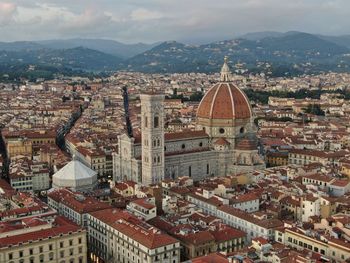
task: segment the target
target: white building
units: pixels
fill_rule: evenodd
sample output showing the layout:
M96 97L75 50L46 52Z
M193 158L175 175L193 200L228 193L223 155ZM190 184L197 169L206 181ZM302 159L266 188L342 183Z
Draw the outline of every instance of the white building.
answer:
M34 162L26 158L17 158L10 167L10 171L9 176L11 186L18 191L42 191L46 190L50 188L50 181L49 170L46 163L40 162Z
M113 154L113 173L115 181L131 180L146 185L159 182L167 177L172 179L182 176L189 176L195 181L210 176L222 176L265 168L264 163L258 153L257 146L256 131L253 121L253 115L249 100L242 90L241 90L231 82L229 69L226 58L221 71L221 81L208 90L198 107L197 116L197 125L195 131L187 131L172 133L164 133L164 95L148 94L141 94L141 134L130 136L124 134L118 137L118 151Z
M130 202L127 206L127 210L133 214L138 217L140 217L147 221L157 216L157 209L155 203L155 199L153 198L149 198L145 199L138 199Z
M232 199L230 199L230 206L250 213L259 211L260 201L258 196L254 194L248 193L249 194L244 194L236 196Z
M61 169L53 175L53 181L52 188L70 188L74 191L79 191L84 192L93 190L97 184L97 173L79 161L74 159L67 164Z
M170 263L176 263L180 262L180 242L174 238L168 235L163 233L157 229L127 212L112 208L90 213L88 219L89 247L93 260L101 259L105 262L128 262L151 263L155 262Z
M247 239L249 243L252 238L262 237L268 240L274 240L275 236L275 229L283 226L283 222L277 219L272 219L262 218L256 217L245 212L241 210L231 207L227 205L223 205L217 209L217 217L222 219L224 223L228 224L232 227L239 229L247 233Z
M308 222L311 216L320 216L321 211L320 210L320 198L311 196L306 196L308 197L304 197L302 201L302 218L301 218L303 222Z

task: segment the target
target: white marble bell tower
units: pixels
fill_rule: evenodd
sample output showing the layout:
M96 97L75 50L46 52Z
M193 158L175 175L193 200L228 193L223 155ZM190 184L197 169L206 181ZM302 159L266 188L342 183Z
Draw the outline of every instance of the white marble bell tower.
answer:
M148 185L158 183L164 179L164 100L165 96L160 94L140 94L141 102L141 121L142 143L142 185Z

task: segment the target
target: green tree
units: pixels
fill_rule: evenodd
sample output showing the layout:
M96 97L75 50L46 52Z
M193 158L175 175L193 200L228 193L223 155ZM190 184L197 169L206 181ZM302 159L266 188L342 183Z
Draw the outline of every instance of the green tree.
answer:
M319 104L309 104L305 110L304 108L304 112L306 113L322 116L326 115L325 114L325 113L321 108Z

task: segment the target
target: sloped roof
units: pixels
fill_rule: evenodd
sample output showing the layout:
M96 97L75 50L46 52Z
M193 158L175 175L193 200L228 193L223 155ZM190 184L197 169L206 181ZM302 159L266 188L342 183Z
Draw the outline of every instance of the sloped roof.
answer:
M77 160L72 160L61 169L52 176L56 178L56 179L73 180L80 180L90 178L96 175L97 173L93 170L81 162Z

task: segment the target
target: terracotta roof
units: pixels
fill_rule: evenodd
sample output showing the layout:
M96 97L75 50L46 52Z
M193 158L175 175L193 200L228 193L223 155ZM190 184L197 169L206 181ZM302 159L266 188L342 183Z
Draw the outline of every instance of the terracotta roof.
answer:
M150 210L148 209L152 209L156 206L150 203L145 199L138 199L131 202L132 203L133 203L144 208Z
M63 204L78 213L82 214L104 209L112 207L108 204L100 201L93 197L89 196L85 196L79 193L75 193L70 191L66 189L56 189L47 193L49 194L47 196L55 201Z
M128 212L112 208L98 211L90 213L92 216L110 226L146 247L150 249L161 247L168 245L177 243L179 241L174 238L168 235L163 233L129 213Z
M214 230L216 231L211 231L211 234L216 238L214 239L218 242L222 242L231 240L237 238L242 238L246 237L246 233L240 230L238 230L228 226L224 226L222 229Z
M185 235L177 234L176 237L182 241L186 243L197 245L199 245L211 242L215 242L215 238L210 232L206 231L201 231L203 232L192 233Z
M202 100L198 108L197 117L201 118L216 119L243 119L252 117L252 112L249 101L245 94L238 87L231 83L219 83L210 88L209 90L205 95Z
M236 147L237 149L244 150L255 150L257 149L257 145L256 141L248 139L243 139L239 141Z
M54 237L80 231L86 231L74 223L63 217L59 216L55 218L54 227L48 229L44 229L40 230L17 235L0 238L0 247L4 247L18 245L31 241L36 241L41 239L45 239L50 237Z
M218 252L204 256L198 257L191 260L192 263L227 263L230 261L223 255Z
M250 222L256 225L258 225L267 229L270 229L279 227L283 226L283 222L277 219L271 219L261 220L257 218L256 218L252 215L239 209L237 209L227 205L223 205L218 208L218 209L226 213L242 219L246 221Z
M214 144L219 145L225 146L226 145L230 145L230 144L226 139L221 137L222 138L217 139L214 143Z
M334 186L343 187L347 186L350 182L349 180L337 180L335 181L330 185Z
M206 132L202 130L190 131L192 130L188 130L186 131L170 133L165 133L164 135L165 141L181 140L186 139L198 138L202 138L203 137L208 138L208 134L206 134Z

